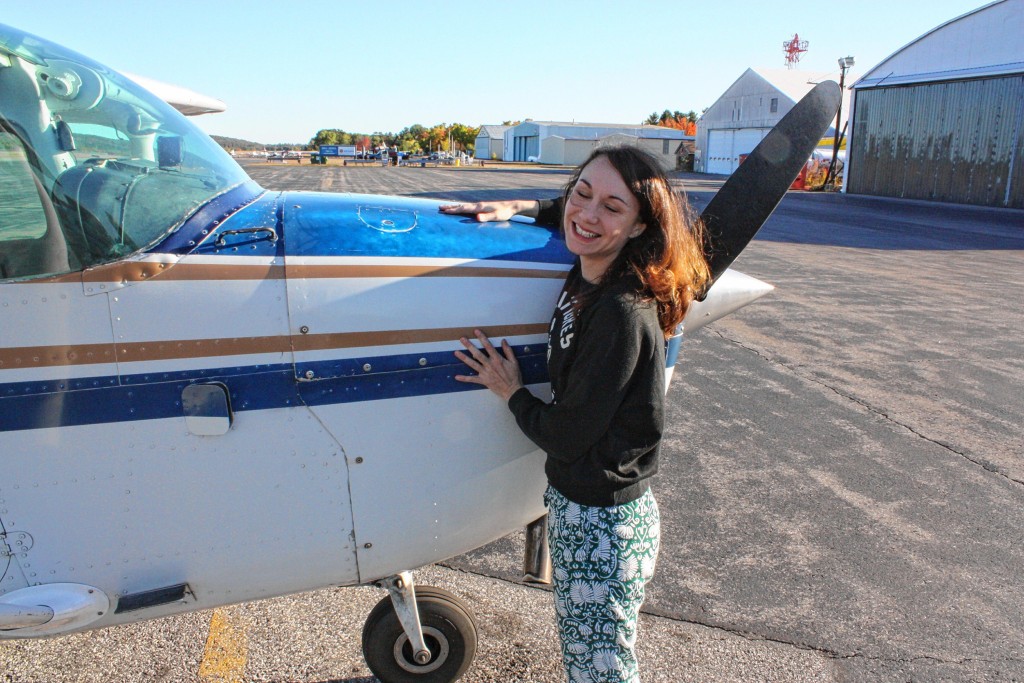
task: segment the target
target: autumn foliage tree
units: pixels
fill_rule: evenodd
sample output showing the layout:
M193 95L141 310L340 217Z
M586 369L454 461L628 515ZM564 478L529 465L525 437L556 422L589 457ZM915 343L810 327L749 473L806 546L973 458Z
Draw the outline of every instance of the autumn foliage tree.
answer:
M660 115L656 112L653 113L643 122L648 125L659 125L665 127L681 130L686 135L696 135L696 121L699 115L694 111L685 112L665 110Z

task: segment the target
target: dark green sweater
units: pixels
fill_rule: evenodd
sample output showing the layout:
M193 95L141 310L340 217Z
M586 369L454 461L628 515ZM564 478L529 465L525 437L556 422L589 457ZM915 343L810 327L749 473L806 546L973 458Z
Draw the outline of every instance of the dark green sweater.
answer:
M654 303L636 296L637 281L629 279L608 286L594 298L594 287L582 278L578 261L567 277L549 327L548 364L553 399L549 404L535 397L525 388L518 390L507 402L523 432L548 454L545 467L549 483L572 501L586 505L606 507L629 502L644 494L656 470L663 423L665 385L665 345ZM573 302L584 301L582 308Z

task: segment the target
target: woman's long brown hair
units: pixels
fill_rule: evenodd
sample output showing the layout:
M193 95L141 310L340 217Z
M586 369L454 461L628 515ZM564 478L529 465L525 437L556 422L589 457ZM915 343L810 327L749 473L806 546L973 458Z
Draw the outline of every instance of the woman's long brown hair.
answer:
M703 250L703 226L684 197L671 188L668 178L653 156L633 146L598 147L577 169L566 186L563 205L566 205L583 169L597 157L604 156L619 173L640 205L639 220L647 226L640 235L628 241L615 261L602 276L599 290L623 277L636 276L641 284L638 295L656 301L660 326L667 339L673 335L695 297L703 291L711 276Z

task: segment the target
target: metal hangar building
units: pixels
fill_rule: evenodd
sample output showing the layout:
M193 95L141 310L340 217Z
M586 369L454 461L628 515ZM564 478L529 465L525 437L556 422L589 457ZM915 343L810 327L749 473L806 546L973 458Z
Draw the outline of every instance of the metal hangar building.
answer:
M666 170L675 170L681 145L687 137L681 130L661 126L539 121L527 120L505 131L503 159L507 161L534 161L547 164L575 166L583 162L595 147L602 144L634 144L655 156Z
M850 193L1024 209L1024 0L999 0L947 22L892 54L854 83L847 166L844 175L845 190Z

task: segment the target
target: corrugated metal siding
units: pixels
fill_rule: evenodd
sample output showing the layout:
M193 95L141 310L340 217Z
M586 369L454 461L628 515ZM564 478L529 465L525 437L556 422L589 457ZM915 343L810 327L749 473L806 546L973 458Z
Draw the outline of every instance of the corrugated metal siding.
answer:
M847 191L854 193L1024 209L1024 75L932 83L904 86L857 89Z

